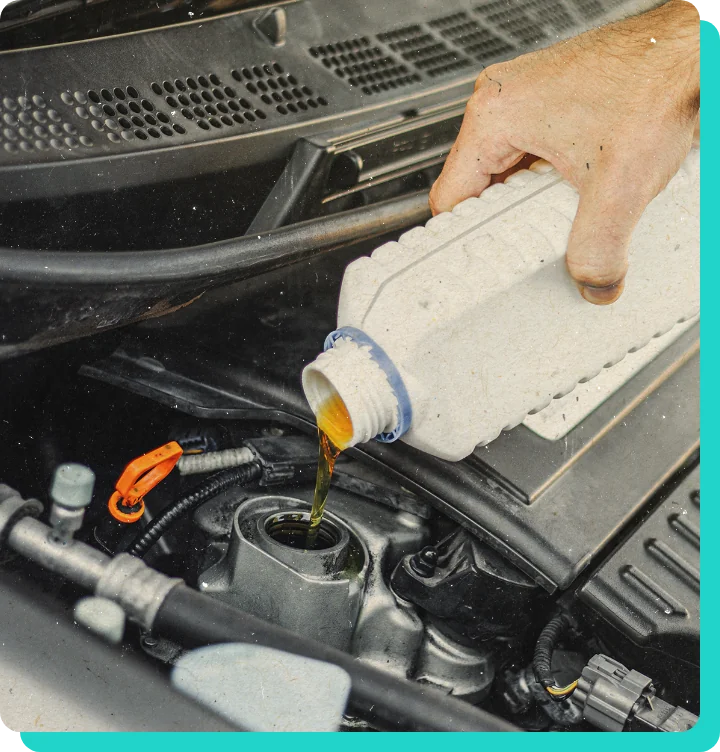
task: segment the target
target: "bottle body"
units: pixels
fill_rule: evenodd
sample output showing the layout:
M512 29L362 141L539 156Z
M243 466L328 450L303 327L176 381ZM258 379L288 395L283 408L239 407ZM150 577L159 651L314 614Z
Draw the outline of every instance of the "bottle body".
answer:
M403 383L413 416L401 439L422 450L445 459L458 460L538 410L611 365L699 311L699 197L698 154L694 151L666 189L650 204L637 225L630 246L630 267L623 296L611 306L597 307L583 300L565 268L565 250L578 203L578 193L546 163L539 163L457 206L452 212L442 214L347 266L339 300L338 325L342 330L359 330L387 357Z

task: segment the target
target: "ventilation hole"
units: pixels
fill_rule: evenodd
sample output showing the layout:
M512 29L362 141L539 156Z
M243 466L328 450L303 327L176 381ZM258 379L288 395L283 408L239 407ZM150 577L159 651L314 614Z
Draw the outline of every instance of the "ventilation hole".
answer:
M204 109L198 106L198 107L193 108L193 111L198 118L204 118L206 113L205 113Z
M230 126L234 125L232 120L229 116L225 115L221 117L221 121L226 125Z
M293 113L297 113L298 112L298 108L292 103L288 103L287 107L289 111Z
M103 106L103 110L105 114L111 117L115 116L115 109L109 105L107 105L107 104Z
M239 124L243 124L244 121L242 116L238 113L234 113L232 116L233 120Z
M297 105L301 110L306 111L308 110L308 106L303 101L299 101L297 104Z
M168 94L173 94L175 91L173 84L169 81L163 81L163 86L165 90Z
M145 125L144 121L141 117L137 116L133 116L131 119L133 124L138 127L143 128Z
M194 78L190 77L189 76L186 80L187 84L190 89L194 90L198 88L198 85Z
M201 119L197 121L197 122L200 127L205 130L209 130L210 126L208 122L203 119Z
M139 97L139 93L133 86L129 86L125 88L128 96L134 99Z
M264 92L268 92L268 87L264 80L259 80L256 85L258 89Z
M101 99L98 93L93 90L88 90L87 95L88 99L96 103L100 103Z
M238 81L242 81L242 77L241 73L236 70L232 70L231 74L234 79Z
M103 129L103 123L98 120L93 120L92 119L91 124L93 128L99 131Z
M245 119L249 122L255 122L255 116L250 112L245 112L244 115Z
M202 99L197 93L193 92L190 96L191 101L195 103L196 104L200 104L202 101Z
M77 129L73 124L69 123L65 123L63 126L64 131L69 134L72 135L76 135L77 133Z
M20 149L27 152L27 151L31 151L33 150L33 146L29 142L22 140L19 144Z
M55 149L59 150L63 148L63 142L58 139L54 138L55 139L51 139L50 144Z
M130 130L123 130L121 134L122 138L129 141L133 139L134 137L134 133Z
M212 115L217 115L217 110L211 105L206 105L205 108L207 114Z
M72 105L74 102L72 95L68 92L62 92L60 95L61 100L67 105Z
M221 102L216 105L217 110L221 113L227 114L229 110L228 109L227 105Z
M287 115L287 111L285 107L281 105L278 105L276 108L279 113L283 115Z
M245 78L250 79L254 76L253 75L252 71L247 68L242 68L242 73Z
M82 135L79 139L82 146L88 147L92 147L93 145L93 141L88 137L84 135ZM113 134L111 135L115 135L117 134Z
M76 138L72 137L68 137L66 138L65 139L65 144L70 148L75 148L79 146L79 142Z
M293 75L289 74L287 76L287 81L294 86L298 84L297 80Z
M283 90L282 95L282 97L283 95L287 101L292 100L293 96L293 94L288 90ZM278 101L282 101L279 98Z
M234 100L229 100L228 103L228 107L232 110L236 112L240 110L240 107L238 103Z
M141 99L141 104L144 109L148 111L153 111L154 107L151 102L145 99Z
M185 134L186 130L182 125L178 124L173 124L173 129L176 133L181 134Z
M266 115L262 110L258 109L257 108L254 112L257 117L264 120L267 116Z
M139 104L134 101L129 102L129 107L132 112L139 113L141 112L141 108Z
M55 135L59 136L63 134L63 130L60 126L56 124L53 124L49 126L49 131L54 135Z
M329 105L328 104L328 102L324 97L320 96L321 97L317 97L317 101L320 105L325 106Z
M229 98L234 98L237 96L236 92L233 88L229 86L225 86L224 91L225 95Z
M257 94L257 87L251 82L246 83L246 87L251 93L256 94Z
M146 123L153 126L157 124L157 120L152 115L148 114L146 116L145 114L145 119Z
M253 74L257 77L260 78L263 76L263 72L261 68L258 66L253 66L252 69Z
M125 92L119 87L114 87L113 92L116 98L120 100L124 100L125 98Z
M211 117L208 119L211 125L216 128L221 128L222 124L218 119L214 117Z
M240 105L245 109L249 109L251 108L251 104L246 99L242 98L238 101L240 101Z
M113 143L118 143L122 140L121 139L119 135L115 133L107 133L107 139Z
M267 83L270 88L276 90L278 87L278 83L273 79L268 79Z
M174 131L168 126L166 125L161 127L161 131L164 135L168 136L172 136L174 135Z
M193 113L187 108L183 108L181 112L188 119L192 120L193 118Z
M210 74L209 78L211 83L216 86L220 86L220 81L216 74Z
M144 130L140 129L136 129L135 132L135 136L141 140L145 140L149 139L147 134Z
M204 100L208 102L212 102L213 101L213 97L211 93L207 90L203 90L201 93Z
M75 91L73 95L77 103L82 105L87 104L88 98L84 93L79 91Z
M176 79L175 82L175 87L176 87L178 91L182 92L186 90L187 89L187 85L180 79Z
M80 118L84 119L88 119L89 115L88 111L85 108L81 107L75 107L75 112Z
M204 88L208 88L209 84L208 79L204 76L199 76L197 80L200 85Z
M127 115L129 111L127 106L125 104L121 103L117 103L116 106L116 111L121 114L123 115Z
M112 101L113 99L113 94L107 89L102 89L100 93L103 98L108 102Z
M178 100L181 104L185 106L189 106L190 105L190 101L189 97L184 94L180 94L182 95L179 95Z
M160 132L157 129L150 127L147 132L151 137L156 138L160 138L161 136Z
M178 102L175 98L171 96L167 96L166 99L167 104L174 109L178 107Z
M269 105L273 102L270 96L264 93L261 97L262 101Z
M16 153L17 151L17 147L15 144L11 143L5 143L4 145L4 149L9 153Z
M283 88L287 88L289 86L289 82L282 76L278 78L278 82Z
M275 72L281 75L284 71L282 67L279 63L275 62L272 64Z
M214 88L212 91L216 99L221 100L225 98L223 91L218 88Z
M113 119L109 118L104 121L104 124L108 129L113 130L118 130L119 128L118 122Z
M132 123L131 122L128 118L122 117L118 119L119 124L121 125L123 129L128 129L132 127Z
M161 122L166 124L170 122L170 118L164 113L159 111L157 113L157 119Z

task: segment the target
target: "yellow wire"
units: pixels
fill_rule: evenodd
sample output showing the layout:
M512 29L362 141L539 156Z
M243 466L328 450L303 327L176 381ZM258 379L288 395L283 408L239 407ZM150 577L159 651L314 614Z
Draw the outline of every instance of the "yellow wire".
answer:
M546 687L547 692L551 695L555 697L563 697L568 695L572 693L576 688L578 684L578 680L576 680L571 683L565 687L560 688L555 686Z

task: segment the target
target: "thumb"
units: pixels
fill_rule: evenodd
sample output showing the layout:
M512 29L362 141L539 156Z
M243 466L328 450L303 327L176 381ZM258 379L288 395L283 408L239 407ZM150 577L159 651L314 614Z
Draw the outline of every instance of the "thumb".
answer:
M624 282L628 267L628 246L635 227L652 196L646 196L646 191L614 176L607 174L583 186L579 206L569 238L566 259L568 271L576 283L584 300L597 305L605 305L615 302L623 292Z

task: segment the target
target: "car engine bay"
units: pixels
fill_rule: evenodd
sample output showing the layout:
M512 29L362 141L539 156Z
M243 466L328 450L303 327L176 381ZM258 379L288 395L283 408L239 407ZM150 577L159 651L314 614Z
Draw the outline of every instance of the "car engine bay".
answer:
M334 326L341 277L347 264L427 217L427 193L453 140L478 68L653 3L589 1L411 3L393 9L370 3L338 11L329 0L256 7L108 36L38 43L10 24L0 62L0 289L0 427L0 585L3 601L0 635L10 647L0 662L0 676L13 677L14 697L0 690L4 722L24 730L35 714L25 692L42 698L47 727L83 730L386 730L681 731L692 727L699 713L699 322L687 321L455 464L398 443L358 445L339 458L316 548L306 551L299 531L312 505L318 449L315 421L301 391L300 374ZM131 519L113 515L112 496L134 492L140 500ZM119 694L142 681L154 696L118 702ZM67 681L62 700L33 686ZM76 668L84 663L106 676L101 686Z

